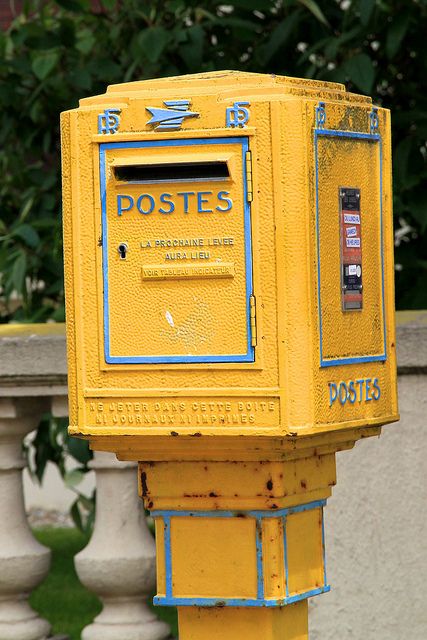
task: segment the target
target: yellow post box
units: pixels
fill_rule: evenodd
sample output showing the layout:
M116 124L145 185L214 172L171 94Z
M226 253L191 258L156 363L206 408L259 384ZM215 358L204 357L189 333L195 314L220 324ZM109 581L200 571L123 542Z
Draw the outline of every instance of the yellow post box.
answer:
M398 420L394 320L390 118L387 110L373 106L370 98L348 93L341 84L229 71L129 83L109 87L106 94L82 100L79 107L62 115L64 220L70 411L70 434L90 439L92 448L116 452L120 459L139 461L140 492L156 523L158 604L178 606L181 640L268 640L308 638L307 598L328 591L323 512L335 480L335 452L351 448L358 439L380 434L381 425Z

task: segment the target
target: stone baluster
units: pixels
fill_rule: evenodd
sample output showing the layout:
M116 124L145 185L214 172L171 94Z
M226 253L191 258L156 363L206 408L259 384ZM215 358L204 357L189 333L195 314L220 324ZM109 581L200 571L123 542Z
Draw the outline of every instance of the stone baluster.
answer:
M155 585L155 545L145 520L143 506L137 495L137 464L118 462L112 453L96 452L91 466L96 472L97 499L95 528L88 546L75 557L75 564L78 575L84 585L99 596L103 604L103 609L93 622L83 630L82 640L161 640L169 636L170 632L168 625L158 620L148 607L147 600Z
M22 453L22 441L25 435L36 428L42 414L47 408L46 399L23 397L0 397L0 582L0 640L43 640L49 636L50 625L31 608L28 602L29 593L47 576L50 564L50 551L35 540L27 522L23 498L22 471L25 465Z

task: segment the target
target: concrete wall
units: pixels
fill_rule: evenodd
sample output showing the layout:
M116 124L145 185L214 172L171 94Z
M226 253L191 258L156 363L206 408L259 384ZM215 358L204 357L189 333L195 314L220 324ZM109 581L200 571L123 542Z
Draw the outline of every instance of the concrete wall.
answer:
M399 380L400 422L383 428L382 437L358 442L353 450L337 454L337 484L325 510L327 566L331 592L311 599L310 640L427 640L427 608L423 591L427 576L427 375L402 375Z

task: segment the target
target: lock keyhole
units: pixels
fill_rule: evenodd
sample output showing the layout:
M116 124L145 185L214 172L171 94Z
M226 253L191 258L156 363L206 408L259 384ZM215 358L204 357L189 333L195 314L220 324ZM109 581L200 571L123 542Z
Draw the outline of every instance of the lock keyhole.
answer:
M126 259L126 257L128 249L128 245L125 243L120 243L118 247L118 252L120 256L120 259Z

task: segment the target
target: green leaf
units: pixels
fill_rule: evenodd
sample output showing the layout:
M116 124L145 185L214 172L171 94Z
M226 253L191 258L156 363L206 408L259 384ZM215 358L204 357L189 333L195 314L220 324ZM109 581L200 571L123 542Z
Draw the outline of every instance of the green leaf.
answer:
M27 224L23 224L18 227L13 231L11 235L17 237L21 238L29 247L34 248L39 244L40 238L37 232L34 228Z
M189 70L196 70L201 64L203 53L203 47L205 35L203 28L199 25L194 25L188 29L187 36L188 34L188 42L180 46L178 50L181 56L185 62Z
M368 55L364 53L360 53L349 59L344 65L345 71L354 85L362 91L368 94L372 91L375 78L375 70L371 60Z
M316 18L320 22L329 28L329 23L317 3L313 0L299 0L299 3L306 7Z
M85 466L92 458L92 453L89 447L89 443L87 441L76 438L69 438L67 443L67 447L68 451L73 457L76 460Z
M153 63L158 61L165 48L169 42L169 32L162 27L151 27L142 31L138 38L138 44L140 48L144 53L148 60Z
M251 32L249 33L260 32L260 24L249 20L231 16L223 16L225 17L220 17L214 20L213 24L223 27L229 27L233 29L238 29Z
M52 319L56 322L59 322L64 323L65 321L65 308L64 304L60 304L53 312L51 315ZM63 286L57 288L58 291L63 292ZM62 281L61 279L61 283L62 285Z
M272 32L267 43L258 47L257 54L261 64L266 65L286 43L290 36L294 34L295 30L300 18L298 12L293 13L279 24Z
M410 21L410 14L408 13L402 16L398 14L395 14L388 30L385 49L386 50L386 54L389 59L393 59L399 49L408 29Z
M51 170L50 172L45 172L45 176L44 174L40 187L44 190L49 190L56 185L58 178L56 171Z
M14 262L11 274L11 281L13 286L18 293L20 293L23 291L27 265L27 260L25 252L20 252L17 258Z
M91 86L91 76L87 69L83 68L79 68L73 70L69 75L69 81L76 87L80 89L84 89L88 90Z
M83 3L78 0L55 0L56 4L67 10L74 12L77 12L82 11L83 7Z
M48 77L55 67L59 60L59 51L51 51L40 55L35 58L32 63L32 69L34 73L39 80L43 80Z
M64 481L65 485L69 488L73 488L80 484L83 479L85 475L83 472L77 469L75 469L66 472L64 476Z
M34 195L32 195L27 200L22 208L19 216L21 221L24 221L28 215L34 203Z
M95 507L95 505L92 505L92 508L89 513L86 520L85 533L90 533L93 529L95 521L96 512Z
M117 3L117 0L101 0L102 2L103 7L108 10L110 10L114 9Z
M393 166L395 179L404 188L408 175L409 161L413 145L413 136L408 136L399 142L393 154Z
M81 515L79 508L78 497L75 502L72 505L70 510L70 514L72 518L74 523L79 530L82 531L84 530L83 523Z
M93 48L96 43L96 39L93 33L90 29L82 29L77 35L76 49L85 55L91 52Z
M93 509L94 503L92 499L87 497L83 494L79 494L79 502L83 507L85 510L90 511Z
M359 0L359 8L361 21L364 26L368 25L377 0Z
M336 57L339 51L345 49L344 45L353 40L356 42L360 41L363 31L362 26L358 25L356 27L344 32L339 36L318 41L326 43L325 50L325 54L327 58L332 59ZM312 51L316 50L314 46L307 50L305 54L308 57Z
M262 12L271 10L272 4L271 0L232 0L232 3L225 3L221 2L218 4L229 4L236 8L237 7L243 10L248 11L252 11L257 10Z
M410 200L408 208L410 212L415 219L419 224L422 233L427 230L427 194L424 189L420 190L418 189L412 196Z

